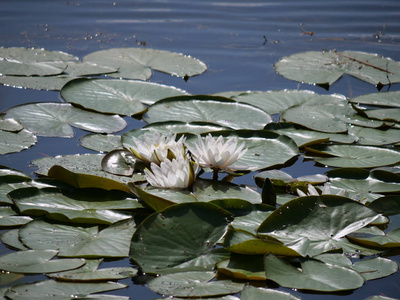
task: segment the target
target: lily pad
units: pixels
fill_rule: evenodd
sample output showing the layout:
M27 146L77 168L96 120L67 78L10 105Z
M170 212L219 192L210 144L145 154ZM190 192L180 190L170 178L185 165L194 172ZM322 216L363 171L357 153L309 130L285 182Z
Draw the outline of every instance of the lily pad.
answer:
M247 103L253 105L262 109L270 114L276 114L284 112L287 109L293 106L299 105L319 96L319 95L312 91L304 90L283 90L279 91L269 91L265 92L255 91L231 92L224 92L215 94L213 95L228 97L234 99L235 101Z
M163 122L157 122L149 124L143 127L142 130L153 130L158 131L164 134L167 134L171 132L176 133L185 133L198 134L215 131L225 130L229 128L205 122L191 122L169 121Z
M0 47L0 58L10 60L14 60L22 62L43 62L66 61L73 61L78 60L78 58L70 54L64 52L58 51L52 51L40 48L34 48L12 47Z
M307 259L302 260L300 269L284 260L277 257L272 254L270 254L265 257L264 264L267 278L276 282L281 286L290 288L328 292L348 290L359 288L364 284L364 278L357 272L349 268L330 264L327 264L317 260Z
M272 118L269 114L257 107L244 103L240 103L228 98L223 97L200 95L195 96L180 96L163 99L150 106L143 119L148 123L170 121L193 122L193 121L213 123L225 127L236 129L262 129L268 123L273 122Z
M218 272L224 275L234 278L242 280L267 280L263 264L263 259L264 255L247 255L232 253L229 259L218 262L217 266Z
M116 223L100 231L98 227L80 227L46 222L42 220L35 220L25 225L20 229L19 234L20 240L27 246L32 249L39 250L59 250L58 256L63 257L81 257L92 258L115 257L128 257L130 240L137 226L132 219L129 220Z
M395 261L388 259L380 257L376 257L370 259L358 261L354 263L353 268L357 271L367 280L372 280L388 276L398 271L398 265Z
M50 63L42 62L25 62L14 61L0 60L0 75L25 76L34 76L32 75L41 76L48 76L62 74L67 65L66 63L58 64L59 65L54 65Z
M108 75L113 77L147 80L152 74L151 69L163 72L180 77L197 75L203 73L207 68L205 64L199 60L179 53L171 52L162 50L135 48L115 48L113 49L103 50L89 54L83 58L83 62L90 62L110 67L117 68L118 72Z
M5 119L1 118L4 116L2 115L0 115L0 130L11 132L17 132L22 130L23 128L22 124L17 120L11 118Z
M142 113L147 109L147 106L163 98L182 95L186 94L186 92L177 88L159 84L139 81L119 80L95 79L77 79L67 83L61 90L61 95L67 102L79 105L85 108L100 112L124 115L134 115Z
M28 250L24 251L15 252L4 255L0 257L0 268L6 271L18 273L46 273L57 272L79 268L86 263L84 259L64 259L50 260L57 255L58 251L54 250Z
M400 162L400 151L393 149L383 148L371 146L351 145L317 145L315 146L307 147L307 150L317 154L328 155L332 157L322 158L314 158L315 161L321 164L336 167L348 167L369 168L390 165Z
M7 131L0 130L0 154L5 154L9 153L18 152L27 149L36 144L37 138L32 132L24 129L16 133Z
M238 293L244 286L244 284L232 282L228 280L223 280L211 281L216 274L213 272L179 272L181 273L170 274L161 276L154 279L149 282L148 285L151 290L157 293L165 295L170 295L180 297L201 297L225 295Z
M259 237L270 236L285 243L296 241L302 238L310 239L311 243L307 252L309 256L313 256L336 249L341 248L341 239L348 234L357 230L365 226L379 217L375 211L357 202L345 197L330 195L323 195L319 196L308 196L295 199L278 208L262 223L258 229Z
M12 286L14 287L8 289L6 293L6 297L12 299L49 299L64 300L74 298L84 298L90 294L109 291L127 287L127 285L113 282L97 283L80 283L60 282L52 280L45 280L32 283L28 283Z
M80 190L70 194L68 192L53 188L46 188L38 189L33 187L14 190L8 194L14 202L20 212L28 215L37 216L45 215L48 218L60 221L76 223L103 224L108 225L123 220L131 218L130 214L119 212L115 210L130 210L142 207L136 199L132 199L128 194L116 191L108 191L100 189Z
M28 76L30 77L24 76L0 76L0 83L4 85L13 87L22 88L28 88L38 90L53 90L57 91L61 90L64 85L71 80L75 78L63 75L58 76Z
M374 54L352 51L345 51L341 52L333 51L308 51L281 58L274 66L277 72L288 79L311 84L327 85L331 85L345 74L350 75L374 85L385 85L400 82L400 63L384 57Z
M70 61L67 66L63 73L68 73L68 76L73 78L75 77L93 75L98 75L116 72L117 70L116 68L112 68L95 64L88 62L76 62Z
M216 262L209 259L202 259L216 244L220 240L227 230L227 219L230 215L225 211L214 205L209 203L184 203L171 206L159 213L154 213L142 222L133 236L130 251L130 257L139 265L143 272L148 273L161 273L173 268L176 270L178 268L201 270L207 269L212 270ZM189 264L187 262L197 260L197 264Z
M27 104L11 108L6 111L6 117L17 119L23 124L25 128L31 131L35 134L43 136L70 137L74 137L74 132L71 125L78 128L94 132L105 133L111 133L119 131L126 127L126 122L120 116L114 115L105 115L87 111L74 107L68 103L56 103L47 102L43 103L35 103Z
M109 152L116 149L122 149L121 136L117 135L107 134L89 134L80 138L79 140L82 146L88 149L89 149L100 152Z
M392 122L400 122L400 108L389 108L385 109L373 109L364 111L364 112L369 118Z
M373 93L372 93L356 97L349 99L349 101L355 104L359 104L374 105L378 106L395 107L400 108L400 91L395 91L391 92Z
M241 294L241 299L244 300L264 299L285 300L301 300L301 298L286 292L277 290L251 286L252 285L246 285Z
M28 216L18 215L18 213L14 211L11 207L7 206L0 206L0 226L16 226L23 225L33 220L29 217Z
M348 129L349 134L356 136L359 144L364 145L371 145L376 146L394 144L400 142L400 129L389 129L383 130L370 128L366 128L357 126L349 126ZM400 115L400 110L398 112Z
M19 229L11 229L6 231L1 234L1 241L6 245L15 249L22 250L29 250L26 246L25 247L19 239Z
M97 269L102 260L86 260L86 264L78 269L68 271L46 274L48 276L55 279L65 281L81 282L94 281L117 280L135 276L139 270L131 267L121 267L107 268Z

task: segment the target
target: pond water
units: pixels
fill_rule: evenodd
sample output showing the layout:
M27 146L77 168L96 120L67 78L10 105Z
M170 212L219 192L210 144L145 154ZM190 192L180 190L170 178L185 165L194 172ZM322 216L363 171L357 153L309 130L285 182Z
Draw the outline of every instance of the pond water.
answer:
M89 1L37 0L1 0L0 6L0 47L32 47L67 52L81 58L89 53L104 49L124 47L143 47L183 53L198 58L207 64L208 69L204 74L185 80L155 71L150 81L177 87L193 94L208 94L226 91L261 91L291 89L311 90L321 94L337 93L349 97L378 92L374 86L346 75L327 90L320 87L287 80L274 71L273 64L283 56L305 51L329 49L371 52L400 61L400 0L340 0L336 1L312 0L299 1L293 0L274 1L204 0L199 1L171 0L97 0ZM31 149L17 153L0 156L0 164L34 175L35 168L29 162L40 157L92 152L78 145L78 139L88 132L75 129L76 137L72 139L39 137L38 143ZM364 299L372 295L383 295L395 297L400 295L400 274L396 273L390 277L368 282L361 288L350 293L329 295L296 293L303 299ZM62 101L57 91L39 91L0 86L0 111L29 102ZM123 280L122 283L130 284L129 288L111 293L128 296L132 299L153 299L159 297L143 286L133 284L131 280ZM300 157L294 165L283 170L295 176L323 173L328 169L315 166L313 162L306 162ZM124 131L143 126L142 122L127 118L129 125ZM399 84L384 87L383 91L399 91ZM129 265L128 259L110 263L116 266ZM43 278L34 276L23 279L28 282ZM253 182L248 178L242 178L243 183ZM8 251L3 245L2 252Z

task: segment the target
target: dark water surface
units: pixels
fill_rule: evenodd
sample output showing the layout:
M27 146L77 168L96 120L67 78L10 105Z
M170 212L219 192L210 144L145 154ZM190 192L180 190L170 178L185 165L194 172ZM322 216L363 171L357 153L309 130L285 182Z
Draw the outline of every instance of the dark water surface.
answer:
M272 65L283 56L305 51L328 49L362 51L376 53L400 61L400 0L351 0L325 1L321 0L301 1L249 1L171 0L121 1L99 0L93 1L35 0L0 0L0 46L11 47L34 47L67 52L81 58L87 54L98 50L121 47L145 47L183 53L198 58L207 64L208 70L202 75L190 78L186 83L183 79L155 72L150 81L175 86L194 94L207 94L225 91L251 90L258 91L289 89L309 89L321 94L337 93L352 97L377 91L375 87L348 76L343 77L327 91L319 87L290 81L275 73ZM28 162L46 156L91 152L80 146L77 139L88 132L76 129L76 138L72 139L38 137L39 141L32 149L13 154L1 155L0 160L1 164L29 173L33 176L34 169ZM364 299L372 295L383 295L400 298L400 275L397 273L387 278L367 282L363 287L348 294L325 295L297 293L303 299ZM0 112L15 105L31 102L60 101L59 92L26 90L0 86ZM111 293L129 296L133 299L153 299L159 297L146 288L132 284L131 280L125 280L121 283L131 283L129 288ZM295 165L285 170L294 177L327 171L301 159ZM125 131L142 126L141 121L130 121ZM130 265L128 259L110 263L114 266ZM399 90L399 84L390 87L391 91ZM25 281L33 281L37 277L26 277ZM8 251L3 246L0 252Z

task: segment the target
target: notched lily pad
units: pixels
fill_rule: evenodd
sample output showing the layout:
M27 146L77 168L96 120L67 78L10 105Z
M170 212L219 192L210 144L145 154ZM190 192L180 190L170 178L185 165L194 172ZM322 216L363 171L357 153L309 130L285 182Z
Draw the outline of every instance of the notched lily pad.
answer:
M16 133L7 131L0 130L0 154L5 154L9 153L18 152L27 149L36 144L37 138L32 132L24 129Z

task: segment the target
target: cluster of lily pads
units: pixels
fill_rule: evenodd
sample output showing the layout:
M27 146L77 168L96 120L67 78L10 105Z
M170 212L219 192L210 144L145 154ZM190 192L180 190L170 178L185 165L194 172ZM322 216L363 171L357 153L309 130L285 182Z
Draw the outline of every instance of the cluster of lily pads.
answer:
M37 168L38 179L3 165L0 169L0 224L5 230L1 235L2 242L16 251L0 257L1 281L8 285L0 290L7 299L35 298L124 299L129 297L98 293L127 287L116 281L131 277L134 283L145 283L154 292L177 299L208 298L229 300L271 297L275 299L301 299L294 294L276 289L276 285L297 290L332 293L360 288L367 281L389 276L398 270L398 264L389 258L400 248L400 165L399 92L382 92L348 99L341 95L323 95L303 90L259 91L232 91L209 95L193 95L174 87L147 82L153 69L188 79L205 71L206 65L197 59L177 53L149 49L129 48L104 50L87 55L81 61L69 54L41 49L0 48L0 83L27 88L59 90L64 102L32 103L6 109L0 121L0 153L5 154L29 148L37 142L36 136L74 137L74 126L94 133L80 138L80 144L95 153L40 158L32 162ZM289 79L329 86L345 73L378 85L399 82L400 63L373 54L331 51L302 53L283 58L275 65L276 71ZM325 173L294 178L280 169L294 163L300 156L319 165L333 167ZM148 125L127 131L120 135L112 134L125 128L129 117L144 120ZM23 274L45 274L49 279L25 283ZM101 268L123 258L129 258L132 266ZM254 185L235 184L236 177L254 176ZM221 171L227 176L218 178Z

